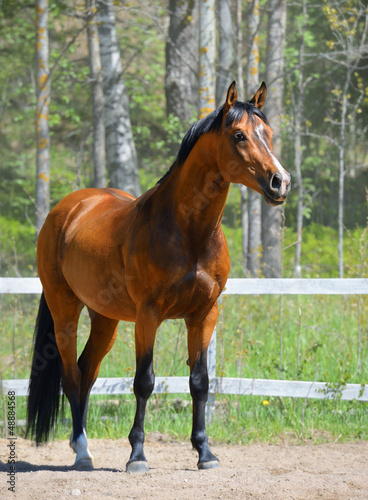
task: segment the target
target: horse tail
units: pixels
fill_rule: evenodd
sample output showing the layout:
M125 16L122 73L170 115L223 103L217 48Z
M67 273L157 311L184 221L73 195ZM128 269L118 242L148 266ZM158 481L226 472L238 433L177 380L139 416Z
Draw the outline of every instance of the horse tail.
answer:
M44 296L42 292L35 328L34 339L34 349L31 374L29 385L29 392L27 410L27 420L26 437L30 433L32 438L35 438L37 445L44 441L47 441L51 430L56 422L59 409L61 388L62 360L55 340L54 323L51 313Z

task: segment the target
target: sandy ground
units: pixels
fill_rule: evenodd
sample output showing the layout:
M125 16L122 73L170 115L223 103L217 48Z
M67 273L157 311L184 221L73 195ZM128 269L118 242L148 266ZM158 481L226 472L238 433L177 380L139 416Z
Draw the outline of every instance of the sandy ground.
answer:
M91 439L89 448L94 456L96 469L92 471L75 471L70 468L75 458L67 442L52 442L38 449L28 441L18 438L15 445L17 453L15 495L7 490L9 442L0 438L0 498L14 498L44 500L72 498L100 499L104 498L115 499L196 500L203 499L277 499L281 500L296 499L318 499L329 500L368 499L368 441L345 444L301 445L279 445L255 444L244 446L213 445L212 449L220 460L221 468L199 472L196 467L197 455L191 448L190 443L173 442L165 436L152 434L147 437L145 449L150 468L148 473L137 475L125 473L125 464L129 457L130 447L127 440L105 440Z

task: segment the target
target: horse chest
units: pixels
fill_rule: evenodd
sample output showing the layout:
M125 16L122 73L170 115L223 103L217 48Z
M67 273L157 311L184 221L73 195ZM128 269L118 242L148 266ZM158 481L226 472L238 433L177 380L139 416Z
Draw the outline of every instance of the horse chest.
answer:
M186 273L184 277L173 285L165 296L166 310L166 318L177 318L184 317L195 312L207 309L208 305L213 303L218 297L222 290L223 284L206 271L202 269L201 270L193 271Z
M199 270L196 274L194 279L193 288L193 294L195 298L200 298L203 300L207 300L211 301L213 298L217 298L220 292L219 282L207 272L204 270Z

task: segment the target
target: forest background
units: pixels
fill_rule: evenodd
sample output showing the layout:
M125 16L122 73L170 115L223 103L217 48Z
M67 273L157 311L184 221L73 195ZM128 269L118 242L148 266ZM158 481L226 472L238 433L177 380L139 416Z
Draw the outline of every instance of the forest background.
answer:
M337 1L326 0L318 5L308 0L288 2L277 0L213 2L214 16L201 28L199 11L207 2L190 1L72 2L57 0L50 2L47 22L49 58L49 174L36 176L37 139L35 126L39 68L36 63L36 5L18 0L1 1L0 75L1 171L0 216L1 276L36 276L35 256L37 197L35 181L46 177L50 192L44 195L51 207L70 191L98 184L94 161L94 129L93 86L97 79L91 72L92 50L88 43L88 27L98 28L100 47L104 52L101 14L102 7L113 11L121 66L118 78L124 85L121 100L133 134L125 134L125 141L132 143L134 160L131 169L139 174L138 185L118 185L138 195L153 185L171 166L186 130L200 115L201 103L200 56L208 50L200 47L202 29L213 34L213 60L210 68L216 105L222 104L227 86L236 79L242 100L252 97L251 76L256 74L255 86L265 79L269 89L266 113L275 131L276 153L293 178L293 189L279 220L280 235L275 244L280 247L282 267L277 265L270 274L262 260L261 224L253 229L246 225L256 219L267 225L267 213L263 217L261 203L252 208L250 195L233 185L223 220L232 258L232 276L278 276L329 277L362 275L361 258L350 254L359 250L366 239L368 168L368 72L367 9L362 0ZM270 54L274 46L279 49L279 73L270 78ZM119 180L109 163L104 182L117 187ZM339 228L345 240L345 248L338 251ZM106 66L102 60L103 80L107 82ZM255 49L258 53L256 63L251 59ZM277 30L272 31L275 15Z
M368 277L368 135L368 13L365 0L314 2L310 0L218 0L122 1L0 0L0 276L36 276L36 236L47 211L72 190L108 184L139 194L154 185L171 166L186 131L202 114L223 103L228 85L235 79L241 100L249 99L264 79L269 87L265 111L274 130L274 149L283 166L291 173L293 188L283 209L268 209L257 195L234 184L230 191L223 220L232 266L230 277ZM212 424L212 437L244 443L252 439L276 440L290 432L316 440L367 438L367 405L358 401L340 401L340 390L347 382L366 384L368 369L368 297L364 296L253 296L224 296L217 326L217 376L269 378L328 381L336 397L331 401L304 401L273 398L221 396L222 410ZM1 325L0 378L28 378L31 363L33 330L39 298L27 295L0 296ZM158 376L187 375L186 341L182 321L164 322L155 346L155 371ZM91 403L90 435L114 437L127 434L132 415L131 396L100 406L96 396ZM188 437L191 419L189 408L164 394L152 400L148 428ZM117 341L100 370L101 377L133 376L135 368L133 324L121 322ZM82 315L77 346L81 350L89 334L88 314ZM18 419L25 416L26 398L18 398ZM65 437L70 431L67 418L58 432Z

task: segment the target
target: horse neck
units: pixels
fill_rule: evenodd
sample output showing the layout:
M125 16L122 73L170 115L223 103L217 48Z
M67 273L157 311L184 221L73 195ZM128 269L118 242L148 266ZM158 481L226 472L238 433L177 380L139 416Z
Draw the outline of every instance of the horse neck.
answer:
M206 244L213 233L220 229L222 218L229 189L229 183L222 178L217 162L217 153L216 142L211 133L200 137L185 162L174 170L167 182L167 190L166 197L171 192L171 201L177 222L195 244Z

